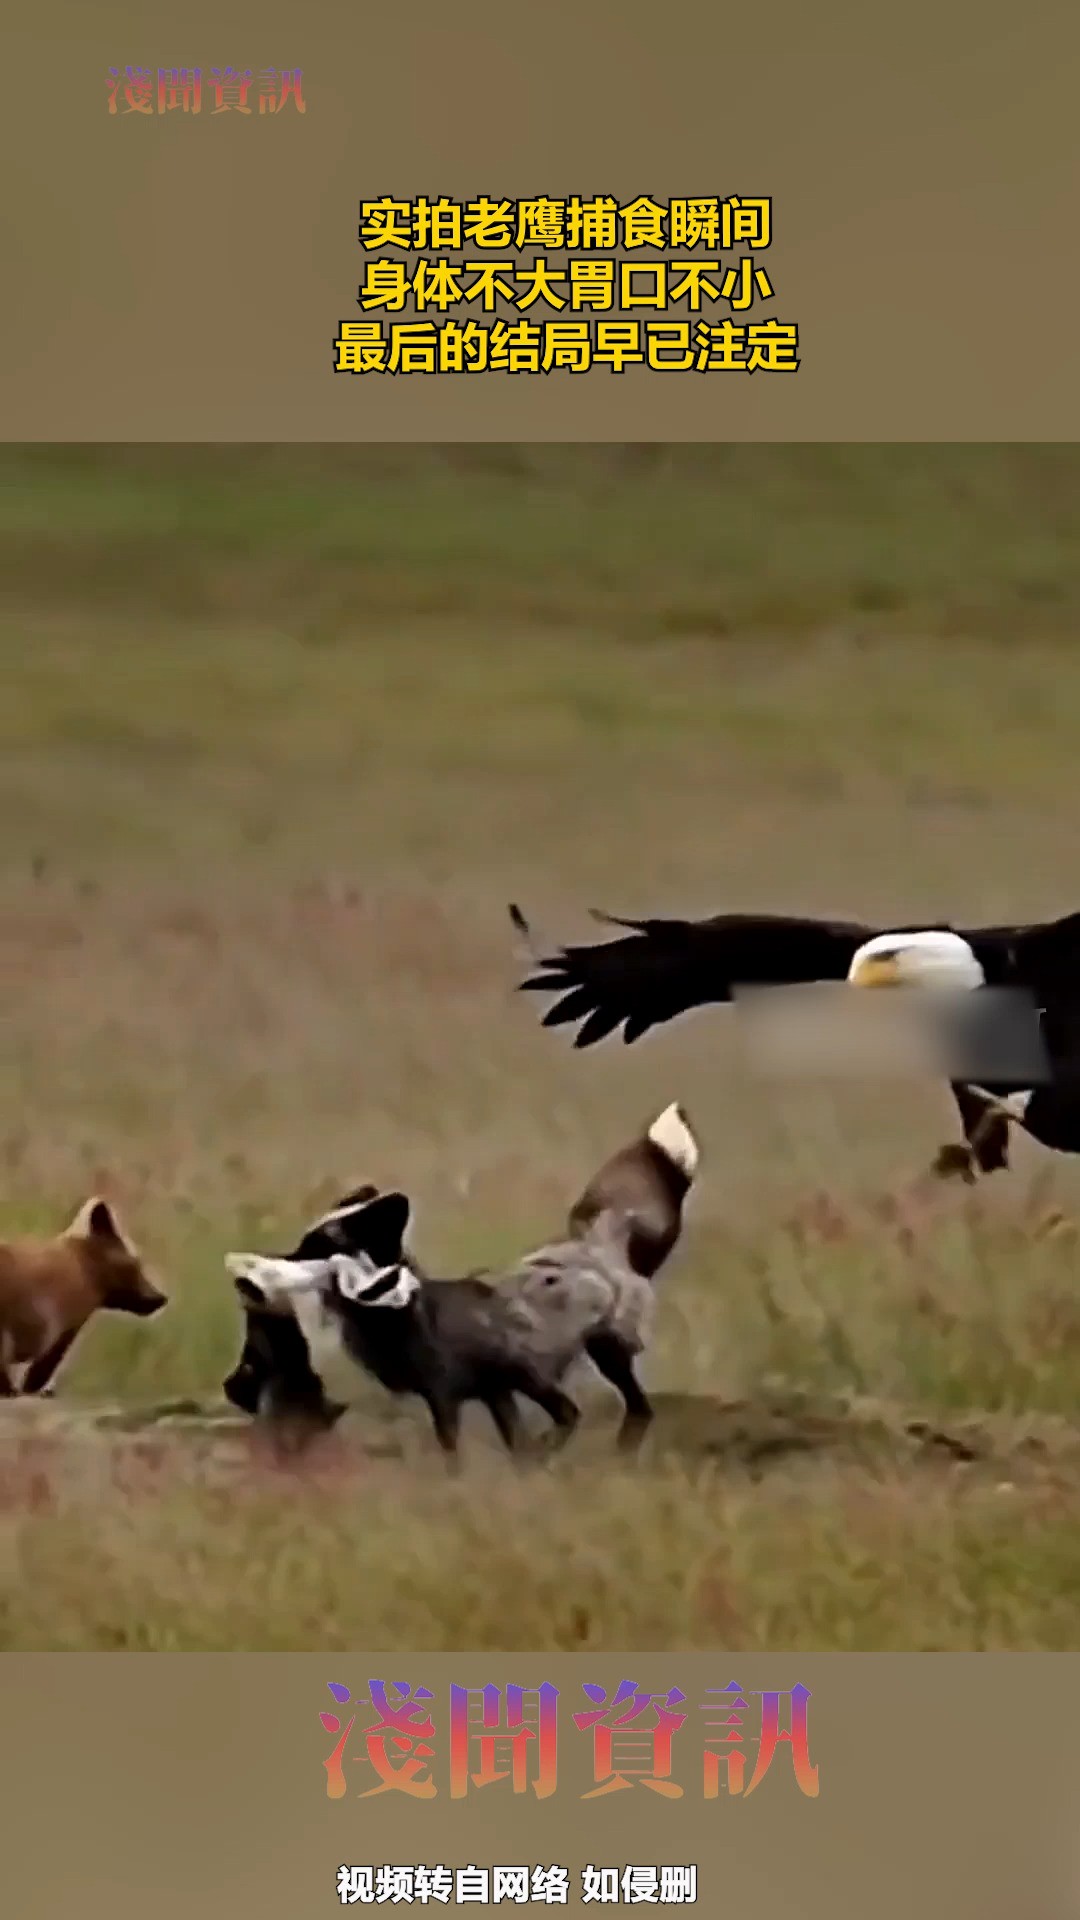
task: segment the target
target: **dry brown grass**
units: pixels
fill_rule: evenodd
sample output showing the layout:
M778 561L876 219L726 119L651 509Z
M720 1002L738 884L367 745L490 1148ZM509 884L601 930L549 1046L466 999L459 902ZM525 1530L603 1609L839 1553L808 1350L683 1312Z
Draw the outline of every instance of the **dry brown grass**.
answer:
M504 450L504 472L452 451L132 450L8 455L0 534L5 701L0 714L0 970L7 1012L0 1160L6 1228L50 1227L94 1184L111 1192L175 1292L159 1322L94 1327L61 1377L62 1409L214 1399L239 1333L220 1258L226 1247L273 1242L346 1180L396 1182L415 1196L418 1252L437 1269L501 1256L550 1231L598 1160L670 1097L689 1106L707 1156L692 1225L665 1287L653 1385L706 1397L706 1437L675 1431L632 1478L611 1464L603 1421L557 1468L513 1470L470 1432L468 1472L448 1491L416 1419L367 1394L336 1459L301 1486L232 1459L233 1440L210 1436L227 1490L208 1477L198 1433L153 1429L162 1460L133 1468L128 1439L28 1433L4 1455L2 1643L8 1646L566 1646L1075 1647L1077 1465L1071 1425L1080 1396L1077 1167L1020 1144L1015 1175L970 1195L922 1190L917 1177L954 1123L942 1092L750 1082L719 1014L577 1057L519 996L505 900L518 897L555 936L583 931L585 906L699 912L741 907L976 919L1080 906L1074 834L1080 460L1071 449L665 449L651 466L621 463L619 450ZM765 1425L762 1450L727 1443L740 1420ZM768 1442L792 1420L804 1451ZM911 1444L918 1420L946 1441Z

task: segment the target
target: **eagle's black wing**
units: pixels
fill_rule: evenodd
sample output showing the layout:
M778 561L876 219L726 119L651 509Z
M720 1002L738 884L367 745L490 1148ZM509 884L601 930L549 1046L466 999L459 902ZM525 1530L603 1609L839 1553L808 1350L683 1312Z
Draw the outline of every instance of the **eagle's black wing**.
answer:
M1047 995L1075 993L1080 998L1080 912L1047 922L954 929L967 941L984 970L988 986L1012 985L1030 989L1042 1003Z
M1054 1079L1064 1074L1071 1078L1080 1073L1080 912L1053 921L1019 926L980 928L963 932L984 970L988 985L1018 988L1042 1010L1042 1034Z
M1051 993L1046 998L1042 1016L1042 1031L1050 1062L1053 1082L1068 1082L1073 1085L1080 1083L1080 997Z
M963 932L982 966L989 985L1013 985L1028 991L1041 1011L1041 1031L1051 1075L1050 1086L1036 1089L1039 1111L1056 1122L1063 1103L1080 1107L1080 914L1072 914L1050 922L971 929ZM992 1112L974 1089L953 1083L952 1091L960 1111L965 1134L983 1173L1009 1165L1008 1120ZM999 1097L1028 1089L1021 1083L989 1083L987 1091Z
M1080 913L1074 913L1053 921L1031 925L1015 930L1009 944L1016 984L1031 988L1044 1006L1055 1000L1064 1006L1072 1002L1080 1002Z
M629 929L622 937L593 945L569 946L536 961L536 971L520 984L523 991L556 993L562 997L544 1014L543 1025L552 1027L581 1022L574 1046L589 1047L622 1027L624 1043L631 1044L652 1027L669 1021L693 1007L729 1002L737 988L844 980L856 950L879 929L861 923L788 916L731 914L698 921L653 918L634 922L596 914L611 925ZM511 910L518 932L528 932L520 911Z

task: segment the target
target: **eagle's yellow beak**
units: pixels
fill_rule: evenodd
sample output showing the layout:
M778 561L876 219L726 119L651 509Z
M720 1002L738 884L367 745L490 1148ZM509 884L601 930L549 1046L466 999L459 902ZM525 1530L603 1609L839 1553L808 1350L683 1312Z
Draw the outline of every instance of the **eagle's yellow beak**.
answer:
M868 956L861 961L851 975L849 984L862 987L899 986L901 982L898 956L894 954Z

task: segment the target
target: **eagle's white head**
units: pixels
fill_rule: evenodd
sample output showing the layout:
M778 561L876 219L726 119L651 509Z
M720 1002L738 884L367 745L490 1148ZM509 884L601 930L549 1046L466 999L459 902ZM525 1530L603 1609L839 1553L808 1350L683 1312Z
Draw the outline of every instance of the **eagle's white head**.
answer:
M917 987L948 990L970 991L985 985L984 972L969 944L958 934L945 930L878 934L860 947L852 959L847 978L849 984L862 987Z

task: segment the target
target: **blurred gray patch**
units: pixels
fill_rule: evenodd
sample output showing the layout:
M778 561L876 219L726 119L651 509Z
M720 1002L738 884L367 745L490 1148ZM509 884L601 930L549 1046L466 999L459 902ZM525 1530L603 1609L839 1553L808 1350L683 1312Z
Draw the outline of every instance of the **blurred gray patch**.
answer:
M748 1064L754 1072L785 1078L844 1076L988 1083L1030 1088L1048 1082L1052 1076L1037 1005L1030 993L1020 989L986 988L971 992L851 988L842 982L790 987L751 987L735 991L735 1022Z

